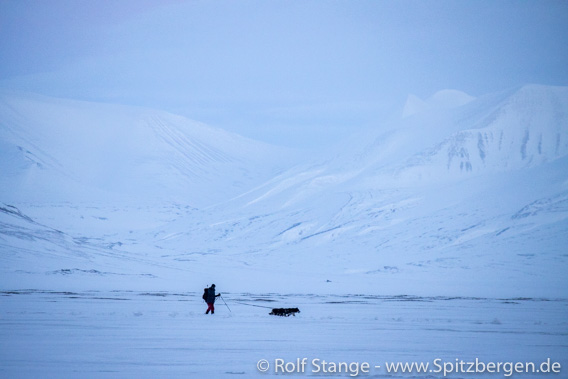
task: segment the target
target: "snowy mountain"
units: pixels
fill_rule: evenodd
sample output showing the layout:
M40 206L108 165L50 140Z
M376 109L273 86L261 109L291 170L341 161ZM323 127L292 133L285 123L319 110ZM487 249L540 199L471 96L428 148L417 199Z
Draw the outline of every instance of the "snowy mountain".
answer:
M568 94L567 88L550 88L539 86L526 86L502 99L497 95L470 104L449 120L450 125L457 127L457 131L449 132L446 138L405 162L404 170L415 175L440 175L449 174L458 175L470 172L477 173L490 171L501 172L505 170L531 167L563 157L568 153L568 131L566 127L568 120L568 105L566 101Z
M2 197L7 200L13 198L24 200L36 199L44 201L79 199L84 200L137 198L140 202L155 199L180 202L194 206L203 206L229 198L273 175L289 152L177 116L163 112L140 108L55 99L32 95L17 95L0 93L0 130L2 185Z
M288 194L283 196L287 203L296 198L320 191L361 191L385 188L397 188L416 187L467 180L483 175L506 174L519 170L531 168L556 161L568 155L568 88L528 86L518 90L489 95L460 106L438 108L413 117L406 117L376 131L372 130L354 137L331 157L314 163L297 166L246 195L251 204L263 200L276 197L287 190Z
M561 296L566 288L568 217L568 88L530 86L474 99L458 91L443 91L396 121L354 136L331 156L296 163L280 150L169 114L135 108L29 97L3 96L1 109L2 177L1 248L7 253L2 264L4 283L40 281L51 287L66 284L97 286L104 284L174 288L200 287L214 275L218 284L247 292L263 286L267 291L294 292L357 293L361 292L447 294L533 294Z
M566 174L568 166L568 93L566 88L528 87L488 96L460 105L442 107L404 118L393 124L354 138L331 158L295 167L227 204L214 208L195 224L185 217L173 222L156 243L161 249L179 251L179 247L191 245L196 252L221 254L245 266L252 264L262 267L298 273L305 278L316 278L331 291L357 291L358 286L378 287L392 291L433 291L437 293L456 290L486 293L495 289L514 292L530 276L535 292L562 291L567 283L561 271L566 269L566 247L568 226ZM190 241L195 234L203 236L199 241Z

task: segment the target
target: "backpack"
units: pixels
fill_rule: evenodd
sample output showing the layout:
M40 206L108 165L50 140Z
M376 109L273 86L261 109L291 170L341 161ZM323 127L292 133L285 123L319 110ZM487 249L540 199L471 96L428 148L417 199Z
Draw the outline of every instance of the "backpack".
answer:
M206 288L205 287L204 292L202 296L202 298L205 302L207 301L208 293L208 288Z

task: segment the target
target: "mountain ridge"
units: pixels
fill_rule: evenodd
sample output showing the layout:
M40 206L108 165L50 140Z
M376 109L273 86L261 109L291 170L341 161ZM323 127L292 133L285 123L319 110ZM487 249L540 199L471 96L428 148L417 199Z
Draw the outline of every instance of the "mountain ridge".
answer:
M3 147L4 164L1 170L10 175L13 182L20 180L22 189L30 179L40 192L43 185L49 188L48 182L60 181L59 190L65 192L64 188L71 186L94 189L94 193L147 196L166 198L172 195L179 201L185 197L187 202L201 205L221 200L228 196L233 196L248 185L247 181L253 184L272 174L283 162L282 155L291 156L291 151L255 141L168 113L142 108L56 99L30 95L13 97L2 95L0 101L2 122L0 131ZM6 191L15 184L5 178L4 184ZM51 179L47 171L57 172ZM50 193L57 192L57 182ZM257 162L268 161L264 166Z
M176 193L178 181L170 182L161 178L198 178L201 183L191 183L194 195L207 199L199 204L188 195L163 201L142 186L136 189L149 197L122 202L97 196L84 204L59 192L59 202L46 193L43 200L28 199L22 191L20 201L1 200L38 224L31 225L7 212L0 214L0 242L5 252L3 274L17 282L35 281L42 273L64 272L67 283L82 279L94 286L101 285L90 272L111 272L117 286L122 272L137 278L136 283L177 288L182 283L197 287L208 281L211 271L245 291L279 278L279 288L297 282L321 292L348 293L364 286L396 293L453 293L484 295L498 288L503 295L518 295L517 288L527 291L526 279L530 277L532 294L561 295L568 284L564 274L568 261L565 251L568 219L567 93L566 87L530 86L483 96L451 109L434 109L407 117L355 137L331 155L296 163L283 158L279 169L255 149L258 145L239 144L229 137L216 143L191 138L183 129L184 119L151 112L146 119L119 114L142 125L142 134L131 141L135 156L112 151L126 142L113 133L106 155L116 158L140 157L154 163L118 160L114 176L127 173L124 167L139 167L138 174L152 178L166 194ZM45 152L66 171L65 154L56 150L34 133L23 139L28 145L19 145L7 139L0 140L19 154L29 154L29 167L13 169L17 173L42 173L48 181L54 172L38 166L50 164L44 158L31 161ZM70 242L45 239L47 233L36 225L64 231ZM85 190L83 201L94 193L86 180L67 192ZM35 182L22 180L20 184L31 193L46 188L29 186ZM137 150L148 132L154 145ZM49 274L49 283L59 283L63 276ZM221 183L231 188L212 194ZM78 168L88 168L87 160L76 162ZM17 190L12 186L3 187L4 194ZM34 245L38 248L33 260L29 257ZM5 160L2 167L21 161ZM58 142L54 146L74 151ZM117 113L110 112L103 116L113 118Z

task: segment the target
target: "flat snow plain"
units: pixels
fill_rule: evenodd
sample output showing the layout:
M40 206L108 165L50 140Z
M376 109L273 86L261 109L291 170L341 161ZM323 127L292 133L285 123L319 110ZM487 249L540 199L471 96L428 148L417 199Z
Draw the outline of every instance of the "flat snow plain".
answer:
M206 307L198 293L115 291L62 292L33 290L0 292L0 376L6 378L197 378L264 377L276 375L275 364L282 362L288 377L323 377L479 378L519 377L523 378L564 377L568 359L568 299L520 298L507 299L394 296L223 293L227 306L220 299L216 304L216 315L204 315ZM510 373L510 366L502 366L499 373L465 373L476 359L483 364L503 362L533 362L537 371L541 362L560 363L560 374L544 373ZM389 373L387 366L392 362L429 364L427 372ZM273 307L297 307L302 311L294 317L276 317L268 314ZM369 364L368 374L360 370L365 363ZM262 359L261 368L269 367L265 373L256 366ZM456 362L465 362L461 369Z

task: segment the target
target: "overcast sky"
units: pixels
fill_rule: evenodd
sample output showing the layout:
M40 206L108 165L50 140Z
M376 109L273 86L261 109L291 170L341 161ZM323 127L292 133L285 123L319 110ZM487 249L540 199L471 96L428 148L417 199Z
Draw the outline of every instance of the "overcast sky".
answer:
M338 140L352 131L380 123L381 118L401 105L410 93L426 99L440 89L458 89L474 96L531 83L568 86L568 1L540 0L531 1L463 0L459 1L399 0L290 1L268 0L194 1L154 0L0 0L0 88L23 90L63 97L147 106L173 112L257 139L295 146L315 146Z

